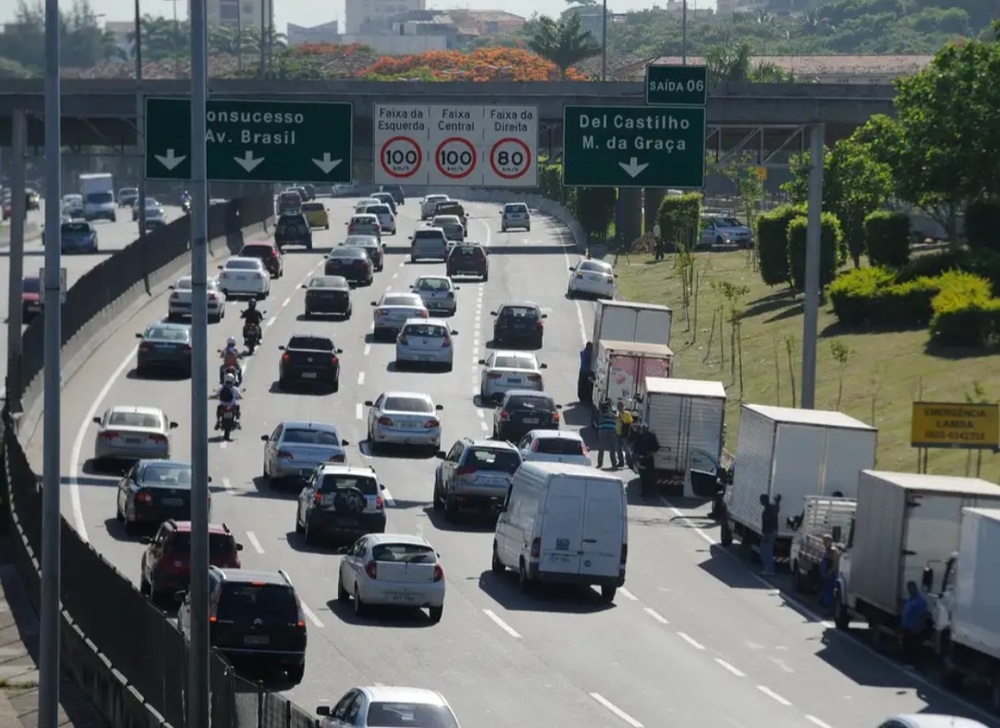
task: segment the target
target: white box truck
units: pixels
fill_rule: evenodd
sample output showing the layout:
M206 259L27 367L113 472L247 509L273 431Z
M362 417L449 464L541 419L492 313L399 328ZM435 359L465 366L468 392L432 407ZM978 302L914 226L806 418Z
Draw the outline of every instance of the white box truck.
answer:
M744 404L741 409L733 482L727 489L723 500L724 512L720 520L720 542L727 547L736 536L748 547L758 544L761 533L762 495L772 501L777 494L781 496L779 528L775 545L775 557L783 560L788 558L794 531L787 522L787 516L800 516L803 511L805 496L828 495L836 497L855 497L859 472L876 466L877 430L861 421L839 412Z
M592 401L596 404L609 399L613 404L622 400L627 406L632 407L636 400L645 377L670 377L673 352L665 345L612 340L601 340L597 345L596 357L592 365L593 383Z
M593 333L591 339L595 348L603 340L649 343L669 346L672 320L672 310L666 306L655 304L613 300L615 301L597 300L595 309Z
M1000 505L1000 486L979 479L938 475L879 471L866 469L860 475L857 491L857 507L853 530L840 560L835 617L837 628L847 629L853 619L867 621L876 635L882 631L897 632L902 604L907 597L906 584L910 581L917 583L931 596L941 593L942 569L935 585L932 568L929 580L924 574L928 566L945 564L959 547L962 508Z
M90 221L101 219L116 223L116 207L113 176L109 173L79 174L79 190L83 200L83 215L85 220Z
M654 457L654 466L658 478L673 483L684 482L684 496L695 497L687 475L693 467L702 465L706 460L717 465L721 460L725 431L726 392L722 382L666 378L646 376L640 391L642 421L646 422L657 438L660 448Z

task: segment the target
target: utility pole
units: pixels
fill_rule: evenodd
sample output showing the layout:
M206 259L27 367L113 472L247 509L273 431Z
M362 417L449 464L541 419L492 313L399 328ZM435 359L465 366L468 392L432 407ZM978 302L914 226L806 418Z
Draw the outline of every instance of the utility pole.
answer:
M142 42L142 24L140 8L140 0L134 0L135 69L136 85L136 146L139 153L140 165L140 173L138 181L138 222L139 226L138 237L143 239L146 234L146 186L144 164L145 166L145 104L142 91L143 69ZM176 1L174 6L176 11Z
M15 109L12 118L11 208L9 264L7 340L7 403L11 412L21 412L22 330L23 318L22 289L23 285L24 247L26 207L26 183L25 179L27 118L25 110Z
M802 368L800 407L814 410L816 381L820 284L821 238L825 125L815 124L811 127L810 146L810 170L808 180L807 238L805 267Z

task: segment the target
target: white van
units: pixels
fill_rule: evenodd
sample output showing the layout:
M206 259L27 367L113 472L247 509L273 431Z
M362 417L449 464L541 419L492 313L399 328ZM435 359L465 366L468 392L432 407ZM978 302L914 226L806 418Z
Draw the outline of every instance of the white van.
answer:
M493 546L492 567L493 573L502 573L508 568L518 572L522 590L528 590L536 582L563 583L600 586L603 599L613 601L618 587L624 586L628 538L627 503L624 483L617 477L586 466L563 463L526 462L516 471L505 503L499 516Z

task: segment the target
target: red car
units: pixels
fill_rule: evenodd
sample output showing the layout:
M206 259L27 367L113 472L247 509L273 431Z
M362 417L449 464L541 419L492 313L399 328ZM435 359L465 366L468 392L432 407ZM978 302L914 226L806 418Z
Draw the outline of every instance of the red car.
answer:
M2 208L2 220L6 221L11 217L12 211L12 200L8 197L3 200L1 210Z
M41 286L39 277L27 277L22 279L22 291L21 295L22 315L22 323L27 323L42 311Z
M190 522L169 520L162 524L154 537L144 537L140 542L148 546L141 559L140 572L140 591L155 603L174 605L174 597L177 591L186 591L189 585L190 573ZM238 553L244 547L235 538L226 525L210 524L209 529L209 563L220 568L239 569L241 565Z
M273 279L279 278L283 276L283 255L275 242L268 241L266 242L258 242L248 243L244 245L238 255L240 257L258 258L263 262L266 268Z

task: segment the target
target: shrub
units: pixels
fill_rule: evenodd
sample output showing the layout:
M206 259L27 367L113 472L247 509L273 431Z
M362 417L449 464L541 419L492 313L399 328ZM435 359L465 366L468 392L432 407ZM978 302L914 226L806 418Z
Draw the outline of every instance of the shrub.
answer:
M1000 201L992 199L981 199L970 202L965 209L965 235L970 249L978 251L1000 251Z
M904 266L910 259L910 221L908 216L904 213L879 210L869 214L864 221L864 238L870 262L874 265L883 265L893 267Z
M832 213L822 213L821 222L820 261L820 288L830 285L834 279L838 268L846 258L846 251L839 221ZM804 290L808 225L807 217L797 217L789 223L787 235L787 247L788 265L792 286L797 290Z
M966 251L947 250L942 252L920 255L913 258L898 270L898 280L902 282L925 277L936 277L949 271L967 269L970 257Z
M1000 299L991 299L983 301L959 300L961 299L948 299L947 305L937 306L931 325L931 339L934 343L945 346L979 347L995 343L1000 332Z
M894 272L884 267L871 267L852 270L837 277L829 287L828 292L835 314L840 322L847 326L858 327L863 325L916 327L928 325L932 315L931 301L941 288L936 279L925 278L899 283Z
M960 268L990 281L993 290L1000 292L1000 252L989 250L982 250L972 254L967 254Z
M657 219L661 229L661 239L668 244L672 244L678 248L683 247L693 249L700 231L702 202L702 196L698 193L689 193L680 195L669 195L663 198L658 211Z
M606 239L611 224L614 220L615 210L617 199L617 190L613 188L581 188L577 190L573 206L574 215L583 229L590 237L602 239Z
M759 216L756 222L756 237L759 268L762 280L768 287L788 283L790 279L788 264L788 242L787 234L789 223L804 213L803 207L782 206Z

